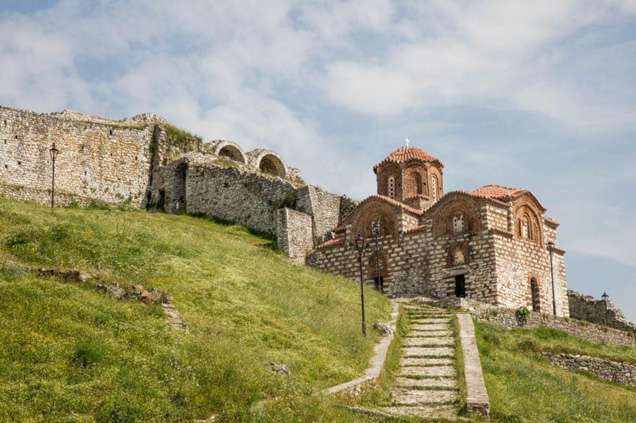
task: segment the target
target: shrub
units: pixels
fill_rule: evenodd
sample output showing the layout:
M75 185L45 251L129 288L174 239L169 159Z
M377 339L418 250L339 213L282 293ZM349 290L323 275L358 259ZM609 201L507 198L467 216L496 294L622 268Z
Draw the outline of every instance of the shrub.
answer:
M529 316L530 312L525 306L521 306L515 311L515 315L517 322L520 326L524 326L527 322L527 317Z

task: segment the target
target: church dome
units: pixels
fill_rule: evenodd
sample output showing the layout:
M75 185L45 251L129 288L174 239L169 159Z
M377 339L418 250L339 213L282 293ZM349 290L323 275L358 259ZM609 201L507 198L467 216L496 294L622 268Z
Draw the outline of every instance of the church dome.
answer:
M377 174L377 168L386 163L394 163L399 164L414 160L426 162L436 162L443 168L441 161L422 150L415 147L406 146L398 149L393 152L382 161L374 166L374 170Z

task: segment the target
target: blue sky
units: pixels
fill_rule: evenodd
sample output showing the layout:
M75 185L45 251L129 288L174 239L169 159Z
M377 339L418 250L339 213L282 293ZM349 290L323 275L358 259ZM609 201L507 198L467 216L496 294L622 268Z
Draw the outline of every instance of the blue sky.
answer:
M208 140L231 139L248 149L263 147L276 149L311 183L360 199L375 192L373 165L402 144L404 138L445 162L445 190L472 189L491 183L531 189L560 223L559 246L565 248L569 287L599 297L605 290L632 320L636 320L636 5L636 0L544 1L302 1L117 1L0 1L0 104L43 112L69 109L116 118L152 111Z

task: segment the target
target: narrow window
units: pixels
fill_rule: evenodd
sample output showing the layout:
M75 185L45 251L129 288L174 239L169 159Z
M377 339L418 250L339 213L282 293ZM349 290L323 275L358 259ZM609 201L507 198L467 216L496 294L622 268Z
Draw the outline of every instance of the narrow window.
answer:
M532 310L536 312L540 312L541 307L540 296L539 286L536 279L532 277L531 282L531 286L532 306Z
M422 195L423 192L422 179L419 173L415 173L414 176L414 182L416 189L416 194L418 195Z
M525 216L522 222L522 235L524 238L531 239L530 224L528 216Z
M462 232L464 229L464 219L463 215L458 215L460 216L453 216L453 232L456 233Z
M395 178L393 177L389 177L388 182L388 195L390 198L394 198L395 196Z
M457 297L464 298L466 297L465 276L465 275L461 274L463 275L456 275L455 278L455 296Z
M433 200L436 201L437 201L437 179L434 175L432 179L432 184Z

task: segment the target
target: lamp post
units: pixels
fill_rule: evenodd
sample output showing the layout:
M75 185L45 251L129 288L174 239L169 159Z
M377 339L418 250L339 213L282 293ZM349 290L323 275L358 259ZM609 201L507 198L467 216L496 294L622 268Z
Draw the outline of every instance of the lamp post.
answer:
M55 143L51 143L53 144L49 150L52 163L52 177L51 200L51 211L53 211L55 199L55 164L57 155L60 151L56 148Z
M359 233L355 242L356 248L358 252L360 277L361 306L362 316L362 333L366 338L365 308L364 307L364 284L363 279L362 258L362 254L365 247L365 240Z
M550 257L550 262L551 280L553 299L553 313L556 317L557 314L556 295L554 276L553 267L553 251L555 244L552 242L548 242L548 246Z
M605 323L607 323L608 319L608 306L609 296L605 291L601 297L601 298L604 303L605 311Z
M375 239L376 255L376 275L377 277L376 288L379 288L379 292L383 292L383 281L381 277L381 272L379 250L379 242L380 224L379 220L372 223L372 233Z

